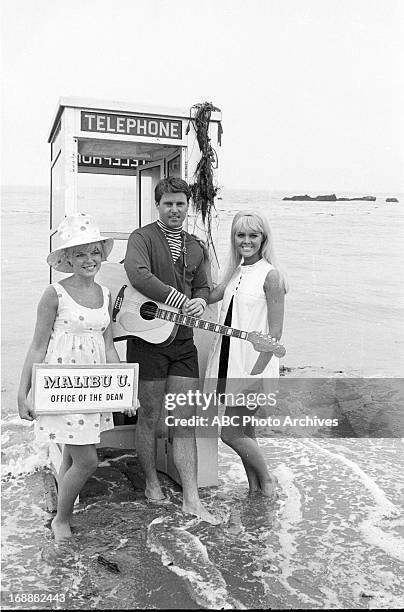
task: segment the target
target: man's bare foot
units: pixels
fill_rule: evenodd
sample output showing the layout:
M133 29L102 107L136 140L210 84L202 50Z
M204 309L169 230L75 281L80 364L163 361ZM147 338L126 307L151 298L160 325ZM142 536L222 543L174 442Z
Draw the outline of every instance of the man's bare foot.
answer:
M275 477L270 477L270 479L266 481L261 483L261 494L264 496L269 498L274 501L278 498L277 487L277 481Z
M51 527L56 542L61 542L68 539L72 536L70 525L68 521L64 522L57 520L56 517L52 520Z
M166 497L163 492L159 484L158 483L152 484L147 484L145 490L145 496L149 501L154 502L162 501L166 499Z
M221 519L215 516L208 511L202 504L199 500L196 502L190 503L183 502L182 510L185 513L191 514L196 516L202 520L211 524L216 525L220 523Z
M157 505L168 505L172 502L166 497L165 497L161 499L153 499L146 496L145 497L146 501L148 504Z

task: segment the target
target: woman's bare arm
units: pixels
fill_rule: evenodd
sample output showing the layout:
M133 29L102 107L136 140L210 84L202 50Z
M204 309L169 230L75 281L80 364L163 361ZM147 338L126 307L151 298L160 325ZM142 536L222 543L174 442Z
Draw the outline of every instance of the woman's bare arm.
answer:
M224 294L226 287L226 286L223 282L215 287L211 290L209 295L208 302L210 304L215 303L223 299Z
M269 335L278 341L281 337L283 328L284 313L285 291L280 281L280 277L278 271L274 269L268 273L264 283L264 291L266 296L268 317ZM273 352L261 352L258 357L251 372L252 375L259 374L265 369L272 357Z
M18 406L20 417L27 420L33 420L36 416L28 399L28 395L31 388L32 369L34 363L42 363L45 357L57 312L58 304L58 299L54 287L48 286L39 302L37 312L37 319L33 339L27 353L23 366L18 393Z

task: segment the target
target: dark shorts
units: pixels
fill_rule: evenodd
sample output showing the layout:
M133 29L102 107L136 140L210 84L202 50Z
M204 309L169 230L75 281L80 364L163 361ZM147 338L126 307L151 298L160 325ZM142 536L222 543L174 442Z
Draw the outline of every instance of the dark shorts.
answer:
M197 351L192 338L181 340L174 339L172 343L167 346L159 346L144 341L138 338L135 338L127 341L127 363L139 363L139 380L149 380L166 379L168 375L189 378L199 378L198 356Z

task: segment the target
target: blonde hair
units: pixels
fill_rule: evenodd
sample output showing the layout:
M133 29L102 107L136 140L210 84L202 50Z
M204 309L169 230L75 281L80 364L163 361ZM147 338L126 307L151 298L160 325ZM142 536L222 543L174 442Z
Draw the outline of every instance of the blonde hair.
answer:
M97 246L101 249L102 261L106 261L106 251L105 247L106 243L105 240L96 242L86 243L82 245L77 245L65 248L61 250L60 259L61 262L68 262L70 265L70 259L78 249L83 252L86 253L91 251L93 247Z
M260 253L262 258L269 263L278 271L280 279L280 283L286 293L288 290L288 283L285 275L278 263L274 248L273 239L270 227L266 217L256 212L250 211L240 211L234 217L232 223L230 235L230 251L227 264L222 280L226 285L230 280L240 263L242 258L235 244L235 235L241 231L251 231L263 234L263 240L260 249Z

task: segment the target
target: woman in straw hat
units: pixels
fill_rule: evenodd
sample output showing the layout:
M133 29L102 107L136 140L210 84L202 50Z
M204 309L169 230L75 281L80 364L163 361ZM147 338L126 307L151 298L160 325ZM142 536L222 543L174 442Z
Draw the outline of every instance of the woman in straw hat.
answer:
M58 237L62 244L50 253L47 259L48 264L59 272L70 273L68 277L47 287L38 305L37 318L34 336L24 363L18 394L18 405L20 417L31 421L36 419L35 428L36 437L40 442L52 441L64 444L63 457L58 480L58 505L56 517L52 520L52 529L56 540L60 541L71 536L70 522L76 497L87 480L94 472L98 463L95 445L100 441L100 433L114 427L112 413L79 414L79 404L77 414L61 415L43 415L37 418L28 397L31 386L32 367L34 363L63 364L85 364L116 363L120 361L114 346L110 323L111 301L109 290L95 282L95 277L101 266L101 262L106 260L113 247L113 239L102 236L92 217L83 213L76 213L64 219L58 229Z

